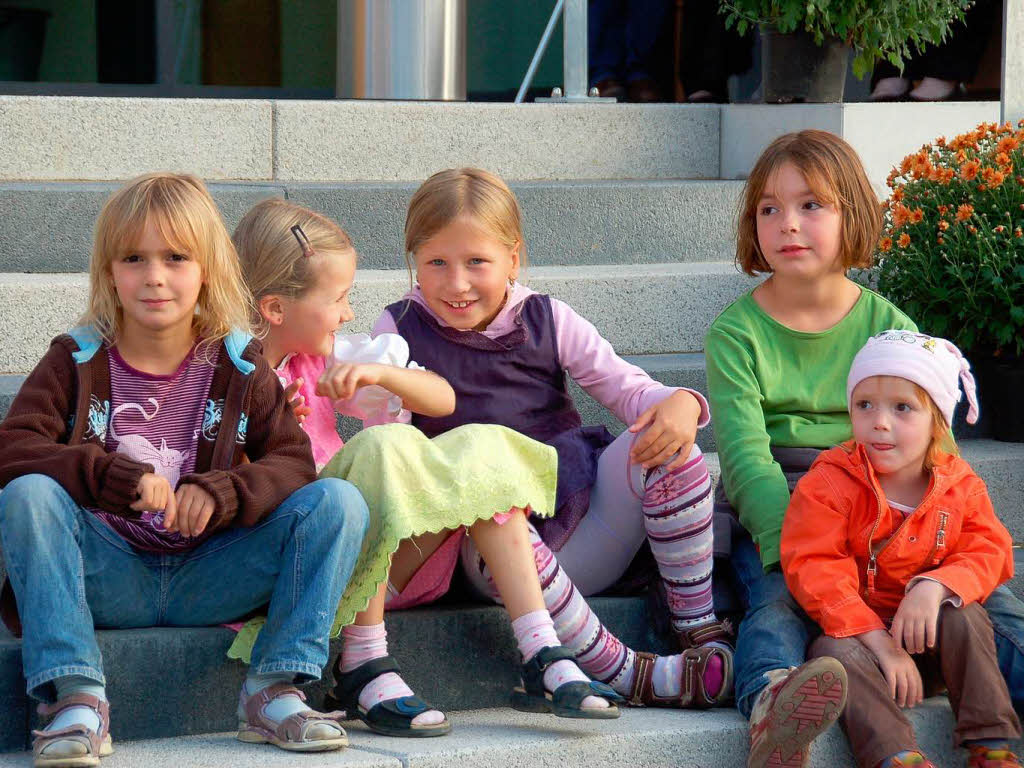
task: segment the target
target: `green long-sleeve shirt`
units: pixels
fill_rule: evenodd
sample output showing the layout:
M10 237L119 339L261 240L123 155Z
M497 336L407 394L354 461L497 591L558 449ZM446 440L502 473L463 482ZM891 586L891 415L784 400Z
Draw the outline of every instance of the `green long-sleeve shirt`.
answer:
M770 446L830 448L852 437L846 398L846 381L852 360L870 336L891 328L916 330L915 324L886 299L865 288L851 311L831 329L818 333L799 332L780 324L759 307L750 293L741 296L723 311L712 324L704 341L710 404L726 492L743 525L752 535L765 568L778 563L781 526L791 496L780 465L771 458Z

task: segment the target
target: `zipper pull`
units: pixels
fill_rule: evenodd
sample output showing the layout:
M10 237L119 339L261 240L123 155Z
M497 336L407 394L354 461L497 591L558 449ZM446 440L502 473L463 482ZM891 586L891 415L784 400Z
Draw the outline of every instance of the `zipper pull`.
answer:
M945 548L945 543L946 527L949 516L947 512L941 511L939 515L939 525L936 536L935 553L933 560L933 565L940 563L942 558L940 551Z
M874 592L875 584L875 578L877 571L876 555L872 553L867 568L867 592L869 595Z

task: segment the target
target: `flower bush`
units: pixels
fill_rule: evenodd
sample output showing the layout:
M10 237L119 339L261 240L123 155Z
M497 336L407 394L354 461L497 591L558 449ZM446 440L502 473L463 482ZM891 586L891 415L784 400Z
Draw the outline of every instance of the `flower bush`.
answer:
M1024 119L1015 128L1011 125L984 124L947 142L943 137L904 159L887 180L892 193L885 203L885 226L879 247L877 288L919 324L923 331L949 338L967 352L1011 358L1024 357Z

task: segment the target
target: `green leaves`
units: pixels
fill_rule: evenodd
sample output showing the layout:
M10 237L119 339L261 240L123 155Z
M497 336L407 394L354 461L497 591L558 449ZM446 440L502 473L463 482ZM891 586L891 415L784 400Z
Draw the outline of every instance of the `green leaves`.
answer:
M740 34L757 25L766 25L786 34L800 29L812 34L819 45L830 39L839 39L854 48L853 70L860 78L872 68L876 60L884 59L901 69L912 48L917 51L944 40L953 21L963 19L965 11L973 4L973 0L720 0L720 12L726 14L726 26L730 29L734 25Z

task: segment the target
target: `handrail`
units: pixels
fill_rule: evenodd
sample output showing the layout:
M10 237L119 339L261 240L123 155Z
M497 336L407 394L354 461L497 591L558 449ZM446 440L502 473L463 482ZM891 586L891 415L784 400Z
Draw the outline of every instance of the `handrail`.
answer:
M596 89L587 89L588 71L587 0L557 0L554 8L515 99L516 104L522 103L548 45L559 17L563 19L564 42L563 47L563 81L564 89L556 87L549 98L538 98L537 101L562 103L616 102L614 98L600 97Z

